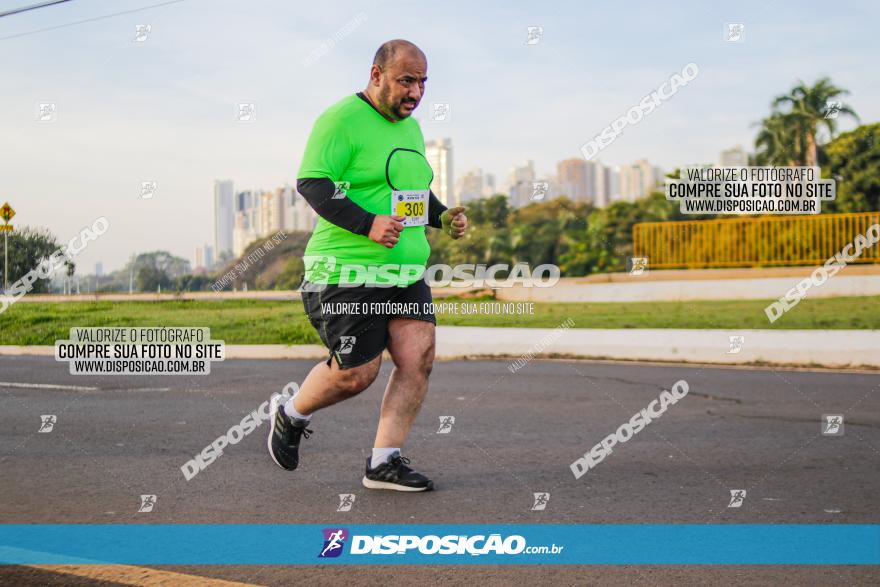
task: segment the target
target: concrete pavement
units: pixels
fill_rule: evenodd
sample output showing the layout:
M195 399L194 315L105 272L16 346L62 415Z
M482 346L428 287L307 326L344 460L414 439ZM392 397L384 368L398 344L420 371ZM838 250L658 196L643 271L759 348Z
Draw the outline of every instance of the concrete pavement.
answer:
M880 374L672 365L606 364L586 361L532 360L512 374L503 360L453 361L436 364L429 394L405 451L415 466L434 477L438 491L421 496L366 491L359 484L364 458L371 444L380 398L390 368L386 361L378 382L359 396L314 416L315 435L304 441L302 468L291 474L276 468L265 453L265 424L187 482L179 467L290 381L301 381L314 362L227 360L206 377L72 377L63 365L45 357L0 357L0 515L5 523L624 523L877 523L876 493L880 480ZM819 567L679 568L657 567L524 569L517 567L388 569L249 567L162 567L166 570L266 585L284 585L303 580L327 584L343 581L380 585L392 573L405 572L408 581L503 584L524 580L545 584L668 582L699 584L738 581L759 583L835 581L866 585L875 577L872 569ZM690 394L579 480L572 475L569 464L680 378L689 382ZM0 568L0 580L53 585L41 570ZM845 434L836 438L820 435L820 416L827 413L845 414ZM551 493L546 511L530 511L534 490ZM729 489L748 490L743 508L728 509ZM157 494L155 512L137 513L141 494ZM336 512L340 493L357 495L352 512ZM58 416L52 433L38 433L41 414ZM440 417L455 416L452 432L438 435Z

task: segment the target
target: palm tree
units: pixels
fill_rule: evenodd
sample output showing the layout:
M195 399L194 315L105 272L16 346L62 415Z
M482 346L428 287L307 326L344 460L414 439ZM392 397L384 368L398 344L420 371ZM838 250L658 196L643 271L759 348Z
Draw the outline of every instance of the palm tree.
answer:
M791 166L801 164L806 158L806 131L808 127L806 118L797 113L787 113L775 112L759 123L760 129L755 141L756 149L756 165Z
M812 87L806 86L803 82L799 82L787 95L778 96L773 103L774 108L785 105L790 106L789 114L795 114L805 126L805 155L804 164L809 167L818 165L817 133L820 128L825 126L832 138L837 131L836 118L841 114L853 117L858 121L858 117L850 106L834 100L850 92L837 87L827 77L819 80Z
M72 294L72 288L70 285L70 280L74 274L76 265L69 256L65 261L66 273L66 289L69 291L65 292Z
M558 263L560 255L571 248L577 240L572 237L572 233L578 222L579 218L571 208L565 207L560 209L555 222L555 231L558 236L554 249L554 262Z

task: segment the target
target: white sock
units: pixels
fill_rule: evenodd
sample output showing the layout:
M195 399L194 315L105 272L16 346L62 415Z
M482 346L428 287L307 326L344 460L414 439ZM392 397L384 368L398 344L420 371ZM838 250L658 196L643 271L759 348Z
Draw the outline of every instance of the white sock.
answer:
M305 420L309 421L312 416L311 414L307 415L302 414L295 409L294 404L294 396L287 400L287 401L284 405L284 411L289 417L297 419Z
M372 451L371 463L370 468L373 469L389 460L394 453L400 453L400 448L373 448Z

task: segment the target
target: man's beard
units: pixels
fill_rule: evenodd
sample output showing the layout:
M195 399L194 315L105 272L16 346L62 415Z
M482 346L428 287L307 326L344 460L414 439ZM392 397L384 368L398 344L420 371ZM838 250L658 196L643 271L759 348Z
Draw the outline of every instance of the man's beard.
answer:
M402 99L389 107L390 112L395 120L401 120L410 116L417 105L417 102L412 102L406 99ZM384 104L389 104L390 91L387 91L380 93L380 98ZM413 110L407 112L403 112L402 105L407 102L413 104Z

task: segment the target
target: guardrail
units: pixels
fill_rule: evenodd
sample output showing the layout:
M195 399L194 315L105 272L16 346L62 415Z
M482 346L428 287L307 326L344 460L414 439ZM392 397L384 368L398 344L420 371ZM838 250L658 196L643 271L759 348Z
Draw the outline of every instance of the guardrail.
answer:
M880 212L825 214L805 216L776 216L671 222L652 222L635 224L633 231L633 256L648 258L648 266L653 269L682 268L762 267L767 266L820 264L838 252L858 234L864 234L871 225L880 223ZM880 263L880 245L865 250L853 263Z

